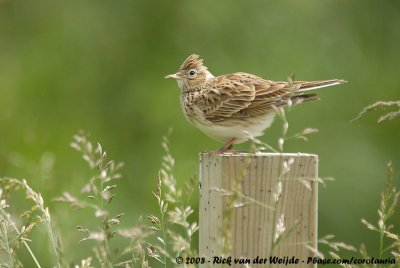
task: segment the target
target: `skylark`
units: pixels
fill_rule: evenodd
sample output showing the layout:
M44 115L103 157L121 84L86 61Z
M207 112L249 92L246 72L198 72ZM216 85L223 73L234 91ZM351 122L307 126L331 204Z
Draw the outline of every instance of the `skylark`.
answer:
M233 144L238 144L244 142L252 137L262 136L264 130L271 125L276 113L276 108L284 107L318 99L315 94L306 94L305 92L319 88L341 84L347 81L336 79L307 82L303 81L285 82L276 82L262 78L252 74L240 72L214 77L197 54L193 54L186 59L176 73L164 77L176 79L179 87L181 89L180 100L183 111L187 120L213 139L224 142L223 147L217 152L222 153L232 148Z

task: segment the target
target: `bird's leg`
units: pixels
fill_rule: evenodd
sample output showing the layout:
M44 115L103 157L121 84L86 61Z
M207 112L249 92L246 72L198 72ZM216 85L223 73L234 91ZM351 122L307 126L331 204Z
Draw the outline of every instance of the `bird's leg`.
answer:
M232 149L234 141L236 140L236 138L232 138L229 140L222 146L224 147L222 147L216 152L220 154L225 152L231 149Z

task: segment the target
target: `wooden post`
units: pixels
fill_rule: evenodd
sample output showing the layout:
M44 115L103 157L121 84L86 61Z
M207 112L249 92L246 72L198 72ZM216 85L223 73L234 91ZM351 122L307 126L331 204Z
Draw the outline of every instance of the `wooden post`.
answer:
M317 248L317 240L318 156L313 154L263 153L250 154L246 153L230 153L220 154L200 153L200 211L199 215L200 233L200 256L205 257L206 261L201 267L215 267L219 264L227 268L228 257L231 257L231 266L236 267L244 267L243 262L250 261L250 267L284 267L287 261L291 268L290 262L299 259L299 263L295 267L316 267L316 264L307 263L309 257L315 257L314 252L308 248ZM271 257L276 259L281 264L271 264ZM235 264L234 260L241 258L241 264ZM258 256L257 264L253 263Z

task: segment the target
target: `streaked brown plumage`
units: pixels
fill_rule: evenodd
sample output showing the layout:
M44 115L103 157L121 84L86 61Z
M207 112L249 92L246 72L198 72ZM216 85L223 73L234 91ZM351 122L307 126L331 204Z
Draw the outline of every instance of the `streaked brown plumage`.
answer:
M284 107L306 101L318 99L315 94L305 94L304 92L318 88L340 84L347 81L337 79L308 82L303 81L287 82L276 82L264 79L255 75L241 72L214 77L203 64L203 60L197 55L193 54L184 61L177 73L165 77L177 80L181 93L180 97L183 110L186 117L189 121L209 136L226 144L219 151L223 152L231 148L233 144L242 143L250 138L262 135L264 130L270 126L276 113L274 107Z

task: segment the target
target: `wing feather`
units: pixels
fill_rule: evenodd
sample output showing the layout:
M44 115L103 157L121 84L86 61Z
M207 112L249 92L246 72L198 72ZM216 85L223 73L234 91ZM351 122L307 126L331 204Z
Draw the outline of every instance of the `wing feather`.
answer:
M214 123L219 122L252 117L262 116L269 112L273 111L275 107L282 107L287 106L291 98L294 104L317 99L315 94L305 95L303 91L320 87L333 85L343 83L343 80L330 80L309 82L301 81L297 81L292 83L280 81L276 82L264 79L254 75L246 73L234 73L216 77L208 84L204 88L200 93L200 97L194 102L201 111L206 120Z
M205 87L201 94L203 97L198 99L196 102L197 107L202 111L206 119L213 122L223 121L229 119L236 119L265 114L267 112L273 109L273 104L277 105L282 97L288 95L291 91L286 82L275 82L263 79L254 75L243 73L235 73L214 78L212 82L212 86Z

